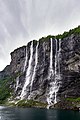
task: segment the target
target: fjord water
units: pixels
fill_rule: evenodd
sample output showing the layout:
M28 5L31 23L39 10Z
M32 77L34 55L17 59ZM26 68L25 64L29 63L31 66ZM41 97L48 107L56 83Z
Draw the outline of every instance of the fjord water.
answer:
M76 111L64 110L58 110L48 109L50 110L45 109L31 108L12 108L4 107L0 107L0 120L80 120L80 112Z

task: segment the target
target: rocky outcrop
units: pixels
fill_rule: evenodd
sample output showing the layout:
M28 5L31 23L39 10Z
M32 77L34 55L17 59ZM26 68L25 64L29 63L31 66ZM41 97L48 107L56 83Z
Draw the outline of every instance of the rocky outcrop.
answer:
M10 76L11 72L10 71L10 65L7 65L4 69L4 70L0 72L0 79L4 79L6 77Z
M25 59L26 53L26 46L22 46L24 47L21 47L15 50L11 53L11 63L10 64L11 68L11 72L12 74L20 72L23 72Z
M62 76L62 87L60 88L60 92L62 97L79 97L80 95L80 91L79 93L80 89L80 35L73 35L72 33L72 35L68 37L63 39L62 42L62 48L61 46L62 50L61 54L62 56L61 70Z
M75 34L71 30L69 35L67 32L67 36L65 36L61 38L61 36L49 36L45 38L42 38L38 41L34 40L28 43L27 46L24 46L15 50L11 53L11 61L10 65L5 68L1 73L0 71L0 79L4 79L6 76L10 76L11 77L15 76L14 78L15 82L10 85L14 91L12 95L14 96L14 99L28 99L40 101L45 103L49 102L51 105L62 100L66 98L76 98L80 96L80 34L79 32ZM52 38L52 42L51 44L51 40ZM52 54L51 52L52 50Z

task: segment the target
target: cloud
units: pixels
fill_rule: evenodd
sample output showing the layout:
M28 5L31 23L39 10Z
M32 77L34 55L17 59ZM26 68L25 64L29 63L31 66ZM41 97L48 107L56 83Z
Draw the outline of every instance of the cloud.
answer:
M10 60L10 56L9 55L11 51L20 46L27 44L30 40L34 39L38 39L43 36L45 36L51 34L57 34L75 27L79 25L80 23L80 1L78 0L0 0L0 69L1 71L3 67L4 68L5 65L9 64ZM6 59L5 61L3 60Z

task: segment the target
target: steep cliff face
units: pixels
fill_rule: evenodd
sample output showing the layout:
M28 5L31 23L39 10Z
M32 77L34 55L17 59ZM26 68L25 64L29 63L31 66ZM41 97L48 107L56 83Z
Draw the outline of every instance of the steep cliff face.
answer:
M14 83L12 82L10 86L10 87L13 91L12 95L14 99L31 99L47 103L50 105L54 104L65 98L71 97L75 97L75 98L80 96L80 34L78 33L72 33L62 38L61 37L59 38L53 36L49 36L45 38L43 38L38 41L35 40L28 43L27 46L24 46L15 50L11 53L11 61L10 65L5 68L1 73L0 71L0 79L4 79L7 76L13 77L15 82Z
M61 70L62 76L62 87L60 88L61 96L66 97L79 97L80 95L80 91L79 93L80 89L80 35L73 35L72 33L72 35L68 37L63 39L62 42L61 48L62 48L61 56L62 56Z

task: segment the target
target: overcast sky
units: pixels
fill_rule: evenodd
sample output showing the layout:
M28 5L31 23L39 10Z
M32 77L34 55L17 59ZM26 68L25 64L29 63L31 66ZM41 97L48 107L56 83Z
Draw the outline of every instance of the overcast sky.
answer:
M80 0L0 0L0 70L2 70L6 65L10 63L10 52L14 50L16 48L25 45L31 40L35 39L39 39L40 37L50 35L48 34L54 35L59 33L63 33L63 32L78 26L79 24L80 26Z

